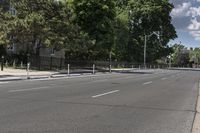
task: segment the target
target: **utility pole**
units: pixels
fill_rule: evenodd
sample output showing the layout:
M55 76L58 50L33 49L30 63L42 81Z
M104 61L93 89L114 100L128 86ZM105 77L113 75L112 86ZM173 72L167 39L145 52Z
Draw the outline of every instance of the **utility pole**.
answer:
M154 32L152 34L148 35L145 34L145 38L144 47L144 67L146 70L146 58L147 44L147 40L149 36L150 38L153 34L157 36L158 38L159 39L160 39L160 35L158 33Z

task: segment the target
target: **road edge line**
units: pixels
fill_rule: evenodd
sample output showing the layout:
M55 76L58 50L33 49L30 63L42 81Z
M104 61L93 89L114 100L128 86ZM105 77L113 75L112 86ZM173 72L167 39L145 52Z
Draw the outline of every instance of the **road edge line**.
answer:
M199 80L198 87L198 97L196 105L196 108L194 120L192 127L193 125L192 129L192 133L200 133L200 125L199 127L200 123L200 82Z

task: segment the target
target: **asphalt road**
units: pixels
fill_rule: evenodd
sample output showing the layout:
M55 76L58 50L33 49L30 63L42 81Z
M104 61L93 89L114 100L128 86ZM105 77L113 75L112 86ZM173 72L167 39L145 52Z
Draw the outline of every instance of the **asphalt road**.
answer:
M200 76L200 72L180 71L167 71L157 71L152 74L136 74L132 73L97 75L93 77L79 77L68 79L43 80L10 82L0 83L0 133L190 133L191 131L195 113L195 107L197 99L198 83Z

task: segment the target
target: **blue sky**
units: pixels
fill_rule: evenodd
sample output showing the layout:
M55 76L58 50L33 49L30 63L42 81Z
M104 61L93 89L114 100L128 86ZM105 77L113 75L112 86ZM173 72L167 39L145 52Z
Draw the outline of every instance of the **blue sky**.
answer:
M181 42L184 45L188 47L200 47L200 0L170 0L170 2L174 4L175 7L172 12L171 15L173 19L172 22L176 29L178 36L178 38L170 42L170 44L179 43Z

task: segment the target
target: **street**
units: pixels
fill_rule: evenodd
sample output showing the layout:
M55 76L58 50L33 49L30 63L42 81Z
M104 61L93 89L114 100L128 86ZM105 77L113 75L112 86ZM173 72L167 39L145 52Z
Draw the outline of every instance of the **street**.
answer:
M51 80L46 79L44 80L19 81L15 82L0 82L0 133L190 133L194 119L197 99L198 86L198 82L200 78L200 73L197 71L161 70L153 73L122 73L104 74L91 76L68 78L63 78Z

